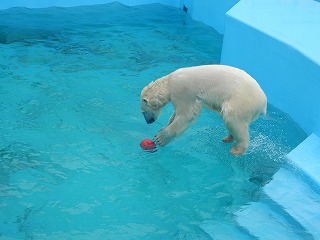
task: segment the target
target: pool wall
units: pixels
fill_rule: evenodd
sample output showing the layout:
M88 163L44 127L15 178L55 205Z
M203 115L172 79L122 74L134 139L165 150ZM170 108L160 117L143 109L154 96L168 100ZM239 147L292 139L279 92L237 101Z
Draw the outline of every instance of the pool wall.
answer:
M240 0L223 0L225 1L217 0L180 0L180 7L186 6L188 8L188 12L192 17L193 19L201 21L210 26L211 26L220 33L224 33L225 23L225 13L235 5Z
M237 5L227 12L221 63L239 67L250 73L262 86L268 97L268 101L290 115L304 130L309 135L313 133L320 134L320 113L319 109L320 100L316 97L320 92L320 46L318 42L320 38L320 3L311 0L297 1L288 1L274 0L262 1L242 0Z
M320 91L320 3L312 0L263 0L259 1L251 0L226 0L222 1L214 0L119 0L124 4L131 5L159 3L181 8L186 5L188 12L195 20L199 20L211 26L224 35L221 63L239 67L243 69L256 78L268 96L268 101L291 116L312 139L319 139L320 133L320 101L318 95ZM29 7L68 6L99 4L112 2L112 0L1 0L0 9L19 6ZM312 150L318 152L312 156L320 156L320 150Z

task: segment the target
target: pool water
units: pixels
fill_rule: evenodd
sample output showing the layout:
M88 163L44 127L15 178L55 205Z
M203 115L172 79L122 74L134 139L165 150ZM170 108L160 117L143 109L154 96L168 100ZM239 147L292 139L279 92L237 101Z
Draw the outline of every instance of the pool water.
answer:
M181 67L196 65L219 63L223 37L213 29L199 22L193 21L181 10L156 4L134 7L129 7L116 3L103 5L68 8L29 9L17 8L0 11L0 208L0 239L211 239L199 226L203 221L213 220L233 225L233 213L245 204L259 199L262 187L271 180L272 176L285 162L284 156L307 136L286 114L269 105L267 117L261 117L251 125L251 144L246 155L236 158L229 155L230 144L225 144L220 141L227 133L220 118L212 112L204 110L193 125L179 138L167 146L152 153L140 150L139 142L145 138L152 138L160 128L164 126L172 112L172 107L168 105L156 123L147 125L140 111L139 100L141 89L151 81Z

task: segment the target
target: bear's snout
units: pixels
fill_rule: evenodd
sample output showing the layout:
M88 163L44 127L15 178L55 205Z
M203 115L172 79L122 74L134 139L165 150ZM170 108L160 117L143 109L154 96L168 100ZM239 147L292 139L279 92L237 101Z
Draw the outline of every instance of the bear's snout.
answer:
M148 124L149 124L153 123L156 119L153 113L149 112L143 112L144 117L147 123Z

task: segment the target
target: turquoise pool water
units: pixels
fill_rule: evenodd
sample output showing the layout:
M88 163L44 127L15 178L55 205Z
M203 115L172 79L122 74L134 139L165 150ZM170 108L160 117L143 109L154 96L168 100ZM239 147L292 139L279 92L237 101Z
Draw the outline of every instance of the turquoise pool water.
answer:
M219 141L227 134L219 116L204 110L196 123L183 135L168 146L153 153L141 151L139 144L142 139L151 138L167 121L173 108L169 105L155 124L147 125L140 111L139 98L141 89L151 81L180 67L204 64L219 63L222 43L222 36L208 26L192 20L183 12L177 9L158 5L130 7L115 3L88 7L35 9L16 8L0 12L0 205L0 239L211 239L199 226L203 221L212 220L234 225L233 213L242 206L261 197L260 189L284 163L284 156L307 136L286 114L269 105L268 117L260 117L251 127L251 145L245 157L234 158L228 154L230 146Z

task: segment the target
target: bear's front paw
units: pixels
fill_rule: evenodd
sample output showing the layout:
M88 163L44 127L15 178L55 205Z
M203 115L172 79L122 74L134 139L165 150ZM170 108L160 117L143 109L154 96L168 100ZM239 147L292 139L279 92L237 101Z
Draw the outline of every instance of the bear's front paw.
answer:
M163 129L159 131L154 138L155 143L160 146L164 146L171 142L171 141L173 138L174 137L167 133L167 131L165 129Z

